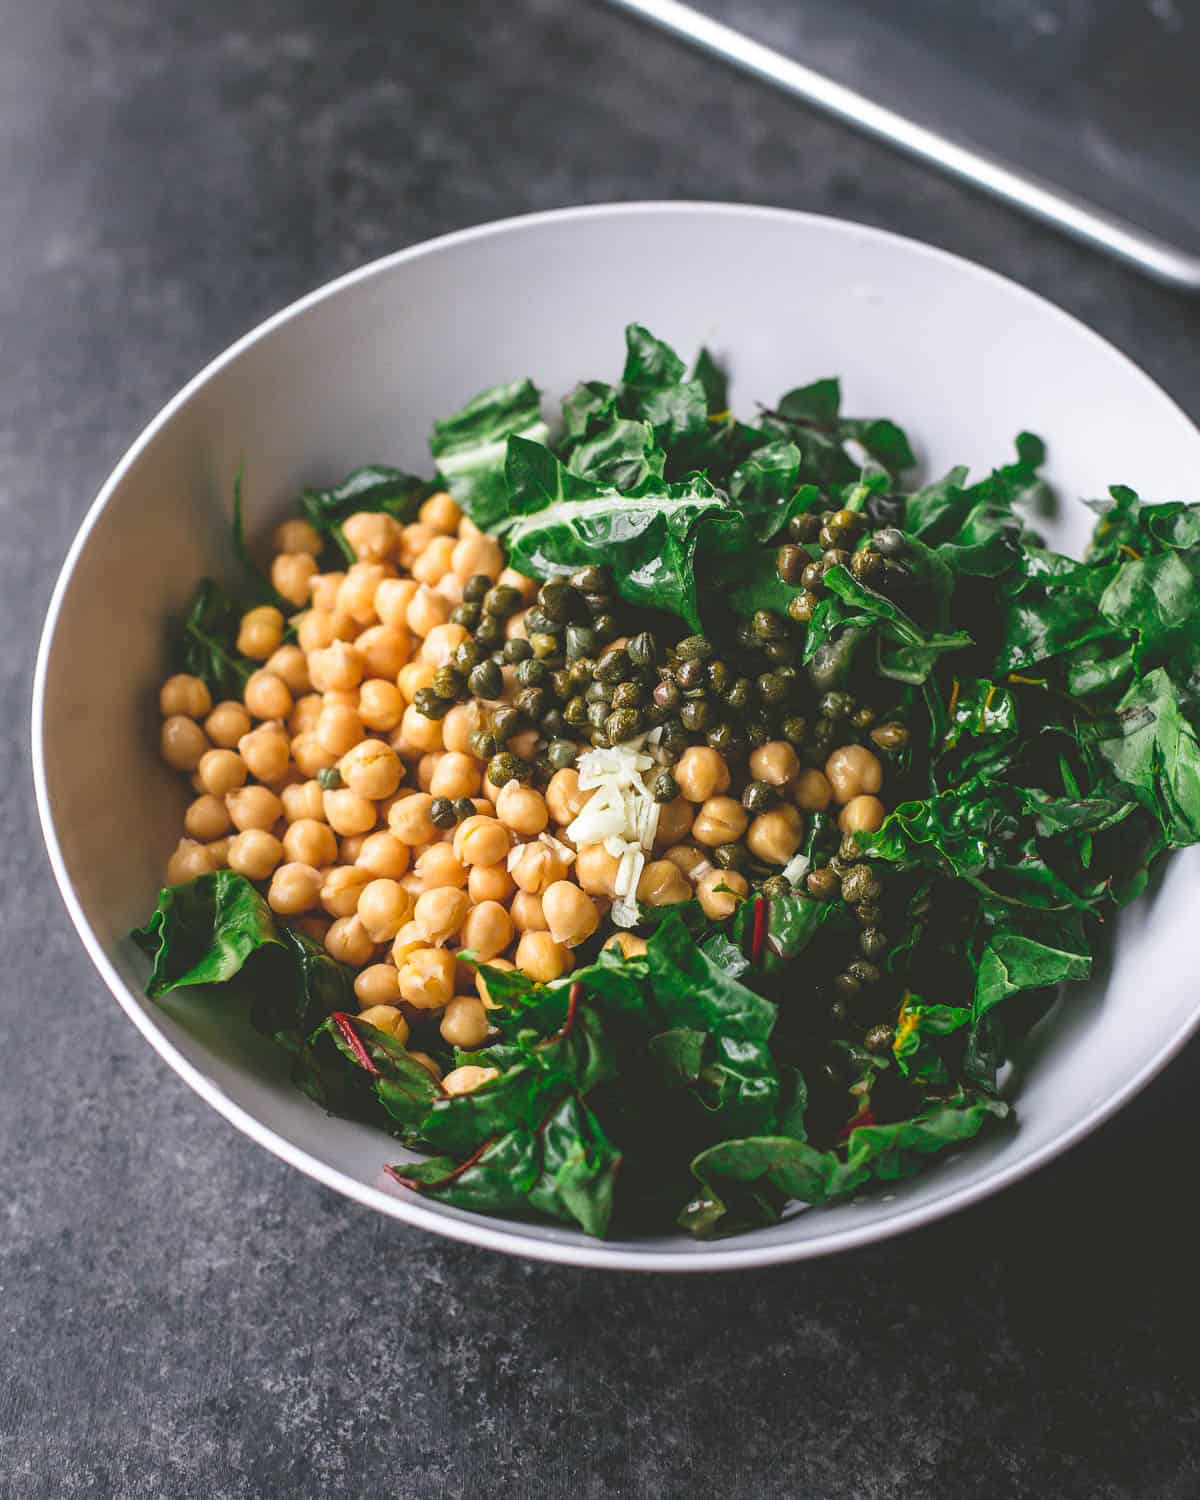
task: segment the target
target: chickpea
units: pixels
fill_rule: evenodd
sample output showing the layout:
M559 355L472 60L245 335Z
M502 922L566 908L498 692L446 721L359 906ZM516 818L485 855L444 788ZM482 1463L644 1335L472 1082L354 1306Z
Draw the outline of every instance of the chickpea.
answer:
M287 726L292 736L314 732L324 705L322 696L314 693L307 693L296 700L292 712L289 716ZM247 733L250 726L247 721Z
M271 583L277 593L296 606L301 607L308 603L310 595L310 581L317 572L317 564L313 556L306 552L282 553L274 557L271 567Z
M209 747L208 739L199 725L191 718L176 714L163 721L160 738L161 755L167 765L176 770L190 772L196 770Z
M292 623L295 629L297 644L306 655L306 664L308 656L314 651L328 647L337 637L332 617L328 612L310 610L293 616Z
M313 733L323 749L335 756L342 756L363 740L364 730L361 718L356 709L340 703L325 703L322 708Z
M292 822L287 829L282 840L284 855L287 860L316 868L332 865L338 858L338 844L334 832L325 822L305 817Z
M608 853L603 844L598 843L585 846L578 851L574 872L580 886L589 894L611 898L615 897L615 883L619 862L616 857Z
M400 724L405 706L403 697L393 682L372 678L363 683L359 692L359 713L362 724L368 729L388 733Z
M311 598L313 607L317 612L329 614L337 608L337 594L346 575L344 570L335 570L319 574L311 581Z
M568 866L561 853L549 843L540 840L519 846L519 852L508 872L516 886L523 891L540 895L546 892L550 886L566 877Z
M469 898L464 890L448 886L444 886L424 891L416 901L413 913L413 918L429 943L440 946L455 937L460 929L469 909Z
M335 764L337 757L324 748L314 733L305 731L296 735L292 742L291 749L293 763L301 774L307 777L315 777L319 771L329 769Z
M859 745L845 745L833 751L825 763L825 774L832 788L835 800L844 805L860 795L878 793L882 787L883 775L882 764L872 752Z
M397 968L401 966L410 953L428 946L427 941L414 919L410 920L400 929L391 945L391 960ZM410 891L415 903L417 894Z
M303 650L297 644L284 644L266 662L265 669L279 678L294 697L308 693L311 686L308 674L307 658Z
M274 835L260 828L251 828L237 834L231 842L228 853L228 862L230 868L252 880L265 880L276 868L283 856L282 844Z
M453 841L453 849L456 856L464 865L471 866L479 865L488 866L493 865L506 858L510 847L510 836L508 830L493 817L477 814L465 819L455 830Z
M506 566L502 570L497 580L500 584L515 588L521 596L526 605L532 604L538 589L538 580L523 574L512 568Z
M574 948L592 936L599 924L599 914L595 902L572 881L560 880L550 885L541 897L542 909L549 931L554 940L568 948ZM671 866L673 874L678 875Z
M322 882L320 874L306 862L291 861L280 865L275 869L267 895L267 900L272 910L281 915L299 915L317 906ZM285 841L283 852L285 859L288 855Z
M239 788L226 794L225 803L234 826L240 831L269 831L281 819L283 811L281 799L267 787L258 785Z
M624 959L639 957L645 954L647 947L646 940L633 934L623 931L613 932L603 945L605 949L618 951Z
M637 897L639 901L652 906L672 904L688 900L692 893L690 883L675 863L667 858L650 862L644 866L637 888Z
M528 638L527 628L525 618L526 610L510 616L505 625L505 634L506 640L517 638Z
M511 900L515 888L513 880L502 862L488 866L476 865L469 868L467 888L471 900L480 906L489 902L506 903Z
M504 566L503 554L499 544L494 538L481 533L477 535L462 537L453 548L450 560L450 568L463 583L473 576L484 574L493 580L497 579Z
M431 663L415 660L406 664L397 675L397 685L407 703L411 703L421 688L431 687L437 670Z
M442 1009L452 997L455 972L455 957L448 949L429 946L414 948L407 953L398 968L400 992L403 1000L419 1009Z
M659 818L654 841L656 847L668 847L677 843L688 835L692 828L696 814L694 804L681 796L668 803L660 805Z
M400 527L393 517L384 512L358 512L348 517L342 524L342 531L348 544L360 560L381 561L389 557L398 545L400 536Z
M468 753L470 739L473 734L484 727L484 713L474 699L467 703L458 704L451 708L442 721L443 744L447 751L462 754Z
M511 737L507 742L505 748L523 759L531 760L535 757L540 740L539 730L531 729L519 733Z
M358 1019L390 1036L402 1045L408 1040L409 1026L402 1012L395 1005L384 1002L369 1004L358 1013ZM394 976L395 970L389 965L371 965L357 976L355 982L355 991L358 996L360 982L366 974L372 974L377 970L389 970ZM368 991L375 986L373 980L363 987Z
M508 912L497 901L488 900L471 907L461 925L460 945L464 949L473 952L481 962L490 962L498 957L514 938L514 926Z
M324 796L324 808L326 819L334 831L341 836L350 836L367 833L373 829L377 818L377 811L373 802L347 787L333 790L326 790Z
M432 586L437 584L450 567L450 560L456 545L456 538L444 535L433 535L410 567L411 575L422 585Z
M548 931L548 924L542 906L540 896L533 893L518 890L511 901L510 914L515 929L520 932L531 931Z
M201 678L188 674L172 675L164 682L160 691L160 711L165 719L180 716L194 719L202 719L212 710L212 699L208 687Z
M352 967L360 968L368 964L374 955L375 947L360 918L356 915L337 918L330 926L326 934L324 946L331 957Z
M499 1075L499 1069L473 1065L466 1065L450 1071L441 1081L444 1092L452 1096L466 1095L473 1092Z
M460 995L451 999L446 1008L440 1024L440 1034L447 1043L460 1049L469 1050L479 1047L486 1039L490 1028L482 1001L474 995Z
M545 830L549 820L549 812L545 800L537 790L515 781L510 781L501 788L496 801L496 813L500 822L522 836L533 837Z
M361 895L372 879L370 872L357 866L337 865L324 872L319 893L320 904L331 917L339 918L350 916L357 911Z
M448 751L440 759L431 778L429 790L433 796L455 799L462 797L473 797L480 789L481 770L480 763L473 757L465 753Z
M747 834L747 847L754 856L765 863L782 866L787 863L799 848L803 840L805 828L803 817L798 810L786 803L755 817Z
M769 741L752 751L749 761L752 778L772 786L782 786L795 778L800 769L798 757L793 747L786 741Z
M249 715L242 704L229 700L216 704L204 722L204 727L210 741L216 746L226 749L233 749L241 737L250 731L252 726Z
M216 868L225 868L228 864L228 854L232 841L232 836L225 836L219 839L208 842L205 847L213 861Z
M338 863L345 865L357 864L362 847L368 835L364 834L359 834L341 838L338 842Z
M331 922L321 914L306 914L292 920L289 924L293 929L301 933L314 943L323 947Z
M726 791L730 784L730 774L724 759L719 752L708 747L692 746L685 750L673 769L673 773L682 795L691 802L702 803Z
M290 761L290 743L288 734L279 724L265 723L238 741L238 751L251 775L263 782L270 783L281 781L287 772Z
M339 764L339 770L348 787L359 796L377 800L391 796L397 789L403 776L403 767L395 751L380 739L364 739L344 755Z
M485 1009L496 1009L499 1003L492 999L488 988L487 979L484 972L480 969L475 972L474 980L476 991L483 1002ZM487 968L512 973L515 969L515 965L511 960L501 957L495 957L488 961Z
M411 632L424 639L434 628L447 622L452 609L450 602L427 585L421 584L409 603L404 621Z
M204 874L212 873L218 866L208 848L193 839L185 838L180 840L168 861L166 872L166 883L170 886L187 883Z
M359 972L354 981L355 996L364 1007L388 1007L394 1009L400 997L398 972L393 964L385 962L371 965ZM367 1019L370 1024L379 1024L360 1012L360 1018ZM404 1032L407 1039L407 1023ZM389 1029L380 1025L379 1029ZM403 1014L397 1010L396 1015Z
M690 844L680 844L667 851L664 857L675 865L688 880L694 881L713 868L706 851Z
M277 527L273 535L272 544L276 553L307 553L316 559L324 549L324 539L319 531L306 520L297 518L285 521Z
M738 840L747 829L748 815L740 802L729 796L716 796L705 801L696 817L691 831L694 839L705 846L713 847Z
M205 793L192 802L186 810L184 820L185 831L190 837L207 843L222 836L230 828L230 819L224 803L219 797Z
M391 942L407 921L414 916L414 904L411 894L395 880L384 878L367 879L366 883L360 886L356 910L372 940L376 942ZM354 867L357 876L369 877L370 872Z
M578 773L573 767L557 770L549 781L545 796L549 811L557 824L566 825L573 821L594 792L580 790Z
M426 891L446 887L460 890L466 886L468 877L466 869L456 856L450 842L437 842L424 849L416 859L414 869Z
M440 721L428 718L419 712L415 705L410 703L402 717L400 731L411 750L424 753L442 749L442 730Z
M324 822L323 790L316 779L285 785L279 793L285 818L290 825L305 820Z
M407 609L419 586L413 579L384 578L377 588L374 601L376 613L382 624L405 630Z
M283 615L275 606L263 605L250 610L243 615L240 622L236 645L237 651L243 656L256 660L265 661L281 644L284 625Z
M804 811L811 812L823 811L827 808L833 796L833 790L827 778L821 771L814 768L807 768L800 773L795 785L793 795L797 806Z
M424 639L420 654L422 660L433 663L437 667L450 664L458 647L469 638L469 633L462 625L452 623L435 626Z
M881 827L886 816L886 811L881 800L873 795L863 794L853 798L844 806L839 817L839 828L843 833L866 832L875 832Z
M357 688L363 677L363 666L361 658L353 644L343 640L335 640L325 648L310 652L308 660L310 677L313 687L318 691L336 690L343 691Z
M462 517L462 512L452 496L447 491L437 491L425 500L418 511L419 522L435 531L448 534L456 532Z
M429 815L433 799L428 793L415 792L394 803L388 811L387 818L390 831L405 845L416 846L431 843L436 839L438 832Z
M411 641L407 632L387 625L377 624L365 630L355 639L355 647L362 658L365 676L394 680L402 667L409 661L411 654Z
M523 932L517 946L515 960L518 969L536 982L547 983L562 976L571 966L570 954L566 948L555 940L549 931L528 931Z
M721 920L731 915L739 902L748 895L749 887L745 878L737 871L714 869L701 877L696 886L696 896L705 915L715 920Z
M355 862L373 875L384 878L398 879L408 872L410 860L410 848L389 831L378 831L365 837Z
M220 797L245 784L248 767L236 751L228 749L212 749L203 755L196 768L198 779L205 792Z
M251 674L246 683L243 696L247 708L255 718L267 720L288 718L293 706L292 694L283 680L267 669L263 668Z

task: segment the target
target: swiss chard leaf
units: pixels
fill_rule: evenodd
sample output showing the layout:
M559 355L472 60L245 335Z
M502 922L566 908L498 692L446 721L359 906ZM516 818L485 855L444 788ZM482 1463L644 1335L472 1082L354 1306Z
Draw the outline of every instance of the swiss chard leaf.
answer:
M202 678L215 700L232 699L240 700L247 680L258 664L239 655L236 646L242 610L238 604L211 580L203 580L196 591L178 633L174 654L177 669Z
M134 941L151 957L153 966L146 993L155 1000L183 986L225 983L239 973L250 956L265 945L282 945L275 920L265 900L245 877L226 869L201 876L186 884L164 888L147 926L133 934Z
M485 389L451 417L435 422L430 445L442 479L461 508L481 529L491 529L508 515L508 501L505 486L505 465L508 439L515 435L537 443L545 442L550 430L541 417L540 394L531 381L525 380Z

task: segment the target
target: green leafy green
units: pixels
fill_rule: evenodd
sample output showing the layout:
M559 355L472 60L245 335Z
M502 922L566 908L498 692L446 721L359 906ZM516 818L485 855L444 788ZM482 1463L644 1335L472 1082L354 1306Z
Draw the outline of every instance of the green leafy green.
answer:
M435 422L430 445L440 475L462 510L481 528L491 528L508 514L504 476L507 440L515 435L540 444L550 432L540 413L540 393L529 379L487 388L465 404L454 416Z
M179 630L174 652L176 669L201 677L216 700L232 698L240 699L247 679L257 664L241 656L235 648L243 609L213 581L204 579L198 587Z

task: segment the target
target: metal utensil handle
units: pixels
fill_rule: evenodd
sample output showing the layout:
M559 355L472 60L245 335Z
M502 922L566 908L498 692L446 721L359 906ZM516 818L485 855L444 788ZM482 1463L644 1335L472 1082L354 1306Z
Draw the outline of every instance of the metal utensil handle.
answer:
M868 133L886 141L931 164L1136 267L1162 283L1194 293L1200 292L1200 255L1190 253L1080 199L952 141L677 0L609 0L620 7Z

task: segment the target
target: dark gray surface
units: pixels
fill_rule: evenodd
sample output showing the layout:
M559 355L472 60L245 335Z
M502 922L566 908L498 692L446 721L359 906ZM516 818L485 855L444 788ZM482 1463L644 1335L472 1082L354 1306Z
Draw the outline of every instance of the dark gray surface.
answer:
M1113 1125L1032 1182L928 1232L834 1261L702 1280L636 1279L526 1265L410 1232L335 1197L269 1157L209 1111L141 1042L89 968L45 867L25 764L28 684L35 634L62 554L96 488L135 432L200 364L259 318L339 271L441 230L516 212L583 201L658 196L730 198L824 210L910 232L1002 269L1091 321L1199 414L1198 310L595 6L548 0L442 6L110 0L98 6L6 0L0 6L0 457L3 738L9 777L0 808L4 941L0 1103L0 1493L2 1497L533 1496L896 1497L1193 1497L1200 1486L1192 1207L1200 1053L1193 1047Z

